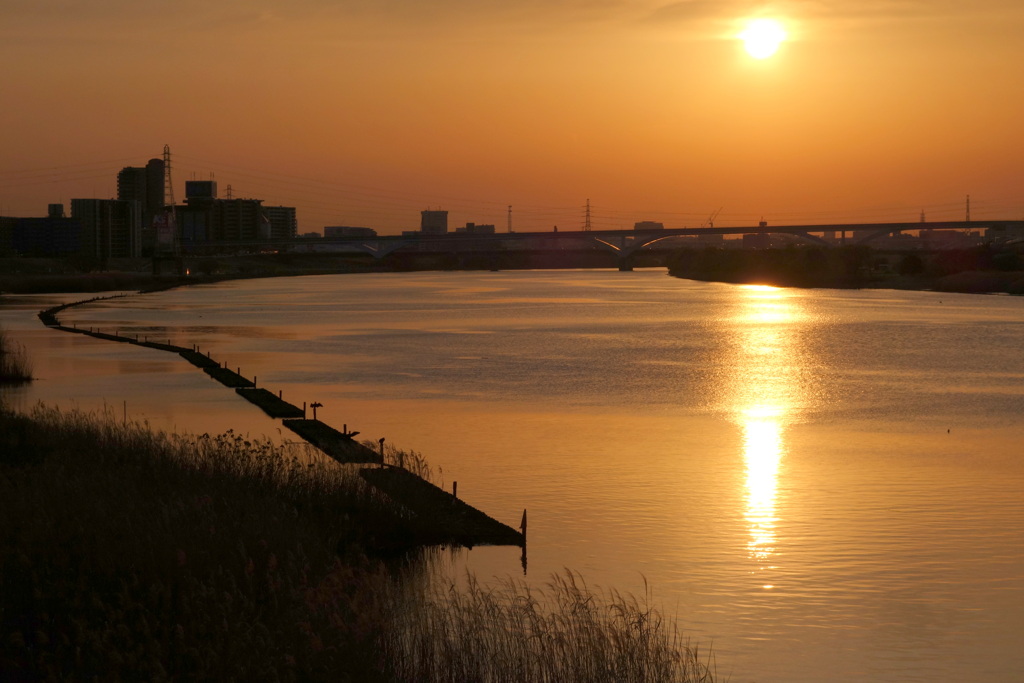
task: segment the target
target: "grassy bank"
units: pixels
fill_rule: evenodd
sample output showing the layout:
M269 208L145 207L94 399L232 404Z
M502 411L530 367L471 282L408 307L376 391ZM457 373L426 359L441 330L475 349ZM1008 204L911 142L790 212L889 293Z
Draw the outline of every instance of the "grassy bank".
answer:
M523 680L664 681L710 680L705 664L646 603L590 591L571 575L555 581L542 595L516 583L493 591L471 582L469 591L455 591L430 579L422 552L386 562L375 556L376 541L399 532L405 512L361 481L356 470L307 454L291 458L274 445L233 435L188 437L154 433L142 424L40 408L28 417L0 411L0 669L8 680L64 679L137 680L195 679L389 681Z

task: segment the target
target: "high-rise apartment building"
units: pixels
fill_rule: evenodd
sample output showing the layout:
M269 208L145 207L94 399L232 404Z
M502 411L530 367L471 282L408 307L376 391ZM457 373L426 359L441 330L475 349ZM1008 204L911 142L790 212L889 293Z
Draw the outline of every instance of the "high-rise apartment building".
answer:
M135 201L139 203L141 228L141 248L146 254L151 253L155 241L154 218L161 213L165 204L164 191L164 161L158 157L150 160L145 167L124 167L117 175L117 199L125 201Z
M138 201L130 200L100 199L71 199L71 215L81 223L81 249L83 254L103 262L110 258L137 257L141 255L141 208Z

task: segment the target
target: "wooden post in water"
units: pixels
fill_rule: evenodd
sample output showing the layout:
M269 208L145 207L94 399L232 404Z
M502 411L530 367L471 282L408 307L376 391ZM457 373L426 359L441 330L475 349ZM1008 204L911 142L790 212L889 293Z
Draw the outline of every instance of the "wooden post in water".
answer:
M282 399L283 390L279 390L279 396L278 394L279 400L283 400Z
M457 495L457 481L453 481L453 497L455 498L459 497Z
M521 564L523 571L523 575L527 576L528 560L527 553L526 530L526 511L525 508L522 523L522 537L523 535L521 558Z

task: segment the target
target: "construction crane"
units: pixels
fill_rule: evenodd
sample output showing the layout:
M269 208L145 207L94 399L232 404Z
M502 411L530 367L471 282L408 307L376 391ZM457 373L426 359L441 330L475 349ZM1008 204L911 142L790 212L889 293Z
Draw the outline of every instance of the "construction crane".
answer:
M715 218L717 217L724 207L718 207L720 208L713 212L705 222L701 224L701 228L713 228Z

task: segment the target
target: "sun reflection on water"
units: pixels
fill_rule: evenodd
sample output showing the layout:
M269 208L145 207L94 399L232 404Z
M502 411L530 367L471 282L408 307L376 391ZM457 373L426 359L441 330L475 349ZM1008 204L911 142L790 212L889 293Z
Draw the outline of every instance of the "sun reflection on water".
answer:
M802 354L796 331L807 316L800 303L801 296L793 290L762 286L737 287L741 298L736 313L729 321L733 328L737 360L730 382L728 410L741 427L743 435L743 458L746 472L744 516L748 529L747 553L762 571L772 569L773 556L777 550L778 500L779 479L786 451L785 433L802 404L800 378L803 371ZM768 580L762 587L769 590L774 585Z
M769 406L754 406L744 412L744 456L746 467L746 479L747 505L745 514L750 530L749 552L751 557L758 560L768 560L775 550L776 499L778 472L783 450L782 428L778 418L781 412L778 408Z

